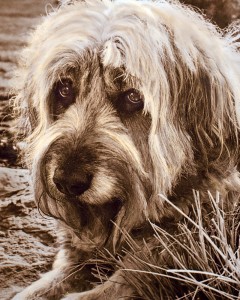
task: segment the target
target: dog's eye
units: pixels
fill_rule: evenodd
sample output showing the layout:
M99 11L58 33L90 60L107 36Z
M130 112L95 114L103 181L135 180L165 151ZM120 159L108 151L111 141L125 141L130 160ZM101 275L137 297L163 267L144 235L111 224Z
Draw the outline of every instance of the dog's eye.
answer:
M55 93L56 99L59 105L60 105L64 108L66 108L72 104L75 100L75 89L74 89L72 81L69 79L64 79L60 81L59 81L56 86Z
M144 105L144 100L143 96L138 90L134 89L130 89L120 94L117 103L118 109L123 112L128 113L133 113L143 109Z

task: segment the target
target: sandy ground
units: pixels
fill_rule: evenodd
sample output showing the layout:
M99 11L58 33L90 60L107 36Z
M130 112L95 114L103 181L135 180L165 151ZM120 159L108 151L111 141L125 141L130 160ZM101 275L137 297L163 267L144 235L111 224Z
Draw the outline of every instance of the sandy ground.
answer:
M17 148L13 141L14 129L14 121L11 116L11 111L9 105L9 99L12 94L11 90L12 84L10 80L17 63L17 59L20 50L26 44L27 33L32 30L40 20L40 16L45 14L45 12L51 10L51 4L56 4L56 0L0 0L0 300L5 300L10 299L13 294L39 277L40 273L49 269L55 253L57 246L55 242L55 225L53 220L42 217L37 210L33 198L30 184L29 183L29 174L17 159ZM231 20L237 19L240 15L240 0L205 0L201 1L197 0L185 0L186 3L195 3L198 7L203 8L208 17L214 19L220 26L224 27Z
M36 209L28 179L29 175L28 171L23 169L11 169L2 167L0 170L0 207L1 211L0 218L0 300L9 299L14 293L38 278L40 272L46 271L50 268L55 252L55 225L52 219L43 218Z

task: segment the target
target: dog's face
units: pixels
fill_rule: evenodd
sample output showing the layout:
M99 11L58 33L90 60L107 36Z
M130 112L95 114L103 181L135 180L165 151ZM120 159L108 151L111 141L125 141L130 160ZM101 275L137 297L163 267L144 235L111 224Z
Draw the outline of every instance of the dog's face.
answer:
M151 188L147 172L151 174L152 165L148 148L148 142L151 120L148 114L143 114L144 96L140 90L137 80L129 75L126 79L126 73L119 68L106 67L102 65L100 54L101 50L97 48L92 51L86 51L78 61L73 63L80 65L64 72L53 85L48 96L51 124L47 130L50 140L43 137L46 147L39 160L37 170L40 174L40 182L36 186L37 193L45 193L41 195L40 206L52 215L64 220L69 225L75 228L77 233L87 247L100 243L105 243L112 228L112 221L119 223L123 221L128 210L133 210L136 205L141 209L137 218L132 215L131 226L139 226L144 218L144 207L146 199L151 196Z
M227 105L222 103L222 98L233 96L228 93L227 79L220 94L219 103L211 99L216 90L215 80L222 71L212 61L214 55L208 45L214 37L200 18L194 32L194 38L191 29L182 36L181 27L186 28L191 22L191 11L185 14L183 8L164 3L145 3L134 1L121 2L81 1L71 5L66 5L48 17L35 33L29 46L25 52L25 63L21 91L18 96L20 100L24 99L24 111L29 121L31 134L28 139L29 146L27 150L34 179L34 185L36 198L42 211L62 220L73 230L82 242L83 248L88 249L108 243L115 243L118 238L116 227L113 227L112 222L128 231L141 225L148 218L157 220L161 214L162 206L158 193L169 194L181 177L197 174L196 160L202 155L208 157L208 146L213 144L216 149L221 147L223 133L229 136L233 125L223 128L223 119L232 114L232 125L235 118L232 100L227 101ZM216 73L210 79L207 74L207 66ZM204 38L207 45L201 45L202 30L206 30ZM214 106L218 105L218 114L214 115ZM179 17L183 21L180 25L176 21ZM219 156L217 149L213 159ZM175 21L174 13L178 16Z

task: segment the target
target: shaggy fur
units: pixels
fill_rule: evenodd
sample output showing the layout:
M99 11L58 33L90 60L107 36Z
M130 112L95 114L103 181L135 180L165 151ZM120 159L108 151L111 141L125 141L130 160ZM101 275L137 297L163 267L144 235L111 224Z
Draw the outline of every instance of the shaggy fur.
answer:
M239 150L240 60L237 28L232 28L224 35L194 11L174 1L88 0L84 1L63 1L62 6L49 14L33 34L27 47L23 52L18 81L18 92L14 104L20 112L27 135L25 157L32 174L36 201L41 211L59 220L59 239L61 246L52 270L15 297L14 300L55 299L115 299L139 297L133 287L126 282L122 273L102 264L102 270L109 279L96 286L100 276L92 271L100 266L99 253L104 251L113 254L121 253L122 247L127 247L126 237L129 233L143 251L158 247L153 240L149 221L173 231L180 216L159 194L164 195L188 215L193 201L192 189L198 189L202 195L208 191L220 191L223 202L227 202L231 194L239 192L240 184L238 169ZM157 258L159 266L168 258L159 251ZM129 258L123 257L126 266Z

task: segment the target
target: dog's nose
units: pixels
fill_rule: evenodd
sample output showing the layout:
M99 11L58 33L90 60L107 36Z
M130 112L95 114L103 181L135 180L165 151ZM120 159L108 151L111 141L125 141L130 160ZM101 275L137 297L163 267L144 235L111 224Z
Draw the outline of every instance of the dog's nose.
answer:
M92 179L92 175L88 174L86 174L83 172L72 171L72 172L68 174L63 170L61 168L57 168L54 174L53 181L55 184L58 190L66 195L71 195L78 196L82 194L90 188L91 183Z

